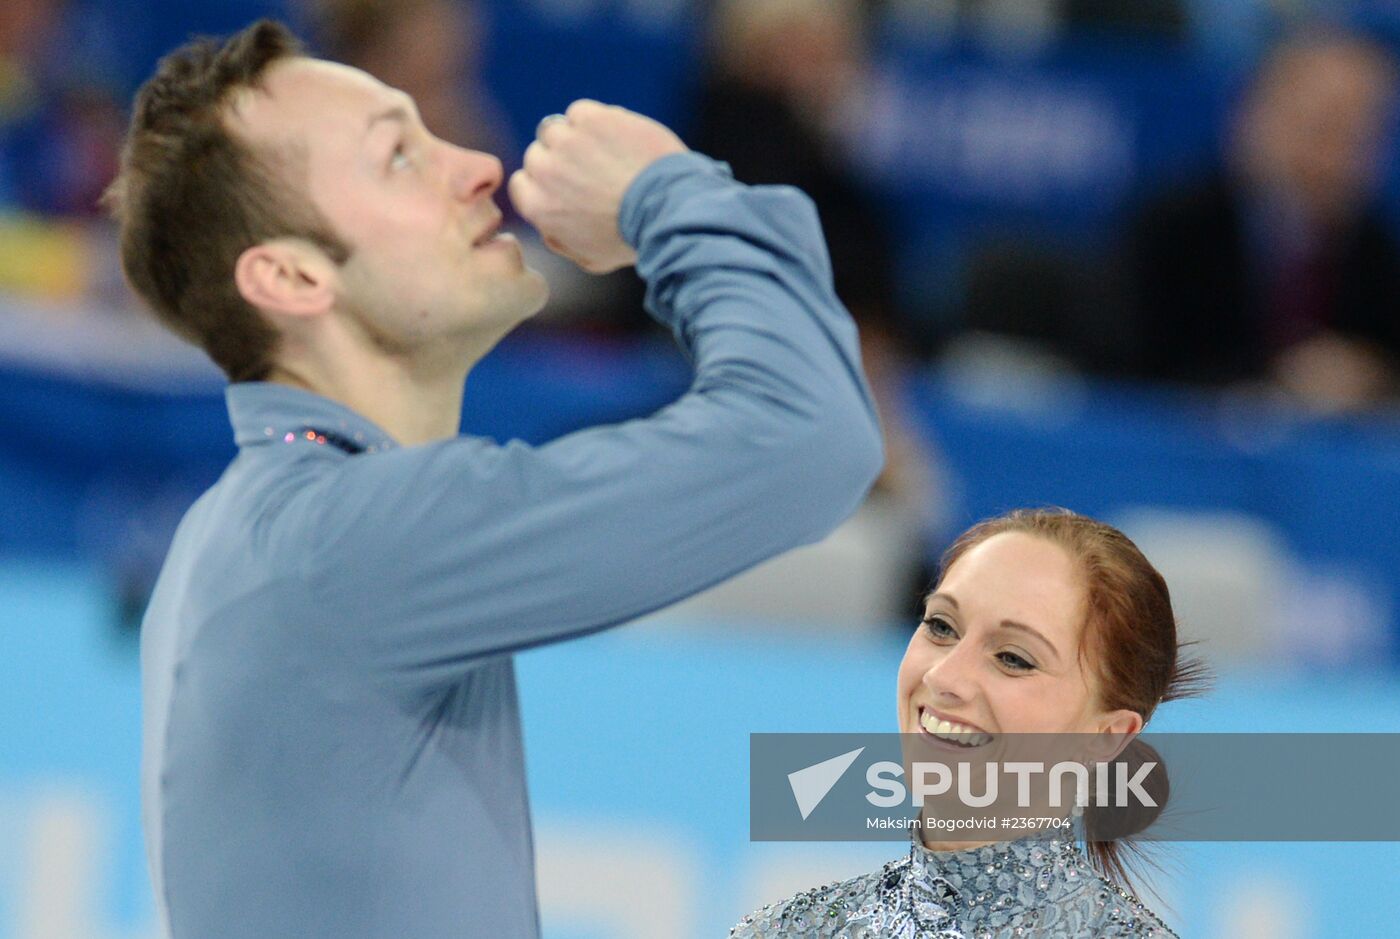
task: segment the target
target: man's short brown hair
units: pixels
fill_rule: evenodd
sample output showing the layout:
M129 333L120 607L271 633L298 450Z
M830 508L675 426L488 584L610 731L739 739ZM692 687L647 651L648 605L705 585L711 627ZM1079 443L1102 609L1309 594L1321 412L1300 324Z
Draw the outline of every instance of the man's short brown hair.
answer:
M118 176L105 198L119 224L122 266L129 283L169 328L202 347L232 381L263 380L269 375L279 334L237 290L234 275L237 260L248 247L279 237L303 238L321 247L338 264L351 254L308 199L285 181L288 160L249 146L228 130L225 119L232 96L242 89L259 88L267 67L276 61L305 54L299 39L280 23L264 19L225 40L196 39L161 59L155 74L138 90Z

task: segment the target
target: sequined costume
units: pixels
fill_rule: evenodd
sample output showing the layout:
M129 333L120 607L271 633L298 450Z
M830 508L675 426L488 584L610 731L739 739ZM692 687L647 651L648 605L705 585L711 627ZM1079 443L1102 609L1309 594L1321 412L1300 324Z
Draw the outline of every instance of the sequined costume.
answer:
M907 855L863 876L807 891L748 916L730 932L730 939L973 939L1081 939L1107 937L1166 939L1176 935L1138 899L1098 874L1073 840L1064 837L1038 836L954 852L933 852L915 841Z

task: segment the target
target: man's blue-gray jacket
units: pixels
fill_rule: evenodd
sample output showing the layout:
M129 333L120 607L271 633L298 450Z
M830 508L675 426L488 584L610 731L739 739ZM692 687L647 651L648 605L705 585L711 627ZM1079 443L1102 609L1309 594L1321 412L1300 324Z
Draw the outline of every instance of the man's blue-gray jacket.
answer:
M513 652L617 625L690 595L777 553L821 538L858 505L882 462L876 418L860 366L855 327L836 299L816 213L795 189L741 187L720 164L689 153L661 159L631 185L621 210L621 232L637 248L651 312L670 327L696 367L689 393L650 418L579 432L540 447L464 438L400 448L372 423L330 400L275 384L235 384L226 396L240 454L180 524L143 627L144 823L161 924L174 939L365 939L534 938L539 931Z

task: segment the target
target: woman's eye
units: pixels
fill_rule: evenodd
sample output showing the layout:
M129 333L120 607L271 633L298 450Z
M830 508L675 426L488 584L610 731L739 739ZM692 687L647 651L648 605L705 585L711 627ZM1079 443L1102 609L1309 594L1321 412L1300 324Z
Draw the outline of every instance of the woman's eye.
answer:
M411 164L411 160L402 144L400 144L394 148L389 164L391 170L400 170L408 168Z
M1015 653L1005 652L999 654L997 658L1014 671L1028 671L1034 669L1034 665Z
M934 638L956 638L956 633L948 622L940 617L933 616L925 618L922 622L924 626Z

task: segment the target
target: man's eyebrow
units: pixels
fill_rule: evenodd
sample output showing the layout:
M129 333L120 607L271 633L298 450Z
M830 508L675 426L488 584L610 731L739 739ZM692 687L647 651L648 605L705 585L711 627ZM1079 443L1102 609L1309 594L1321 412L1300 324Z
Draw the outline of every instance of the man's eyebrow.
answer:
M397 104L375 113L369 117L366 127L366 133L379 122L388 120L407 124L409 117L409 109L404 104Z
M410 123L417 115L417 106L411 96L401 91L395 91L393 97L396 102L371 115L367 120L366 129L366 134L378 123L382 121L396 121L402 124Z

